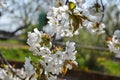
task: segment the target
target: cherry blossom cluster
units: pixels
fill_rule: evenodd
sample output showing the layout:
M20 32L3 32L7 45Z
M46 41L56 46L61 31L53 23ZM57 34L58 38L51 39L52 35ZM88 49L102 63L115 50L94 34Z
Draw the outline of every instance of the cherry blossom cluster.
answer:
M115 30L114 35L113 33L112 40L111 38L108 42L108 46L111 52L114 52L116 57L120 57L120 30Z
M11 73L11 70L7 68L3 69L4 68L0 68L0 80L21 80L25 79L26 80L30 80L30 76L29 73L25 72L23 68L22 69L18 69L12 68L15 74L14 75L12 71ZM33 79L33 76L31 80L35 80L37 79ZM29 76L28 77L28 75L29 75ZM19 77L18 78L18 76L19 76Z
M101 7L98 3L97 7L99 8L94 10L98 10L99 14L95 11L94 13L89 12L92 11L88 8L85 8L82 1L76 0L65 0L68 2L60 1L62 2L53 1L60 4L59 5L51 8L47 14L48 24L43 30L44 30L44 32L40 31L39 32L37 28L34 29L34 32L28 32L28 36L27 43L30 47L30 51L32 51L34 56L36 56L37 59L38 57L38 63L36 63L36 64L32 62L31 58L26 58L24 66L24 69L18 71L15 69L13 70L17 73L17 77L16 75L8 74L9 71L0 69L2 70L0 74L4 76L0 78L4 80L8 79L15 80L21 80L22 77L25 80L35 80L42 79L53 80L57 80L57 75L61 75L59 74L65 75L68 69L72 69L73 67L77 66L76 58L76 54L77 52L75 49L75 43L73 42L67 41L65 45L64 46L56 45L54 43L55 39L56 41L57 36L63 37L68 36L66 37L71 37L74 35L79 33L79 29L84 28L92 33L97 34L97 33L100 34L104 32L104 30L103 30L105 27L103 23L101 22L100 21L102 13L100 13ZM96 8L96 7L97 6L93 7Z
M50 11L48 12L47 17L49 21L48 20L48 25L42 29L44 30L48 33L52 35L56 34L57 35L62 37L67 36L71 37L75 34L78 34L79 33L79 29L84 28L90 32L90 33L95 34L100 34L105 32L104 30L105 26L104 23L101 22L101 19L103 15L102 9L102 5L101 5L98 3L94 4L93 8L89 8L84 6L84 2L83 5L81 0L80 2L73 0L69 0L69 2L67 4L61 5L58 7L52 7ZM77 5L78 3L81 4L81 5Z
M54 80L58 79L56 75L62 74L62 75L66 73L67 71L67 69L72 69L74 64L75 67L77 64L76 60L75 62L76 57L75 56L77 52L75 49L75 44L76 43L67 41L65 47L64 45L64 49L62 46L55 45L54 42L55 41L57 36L63 37L66 36L71 37L74 35L79 33L79 29L84 28L91 32L91 33L98 34L104 33L104 31L105 25L99 21L98 17L102 15L103 14L93 13L91 14L89 9L83 7L81 3L81 6L76 4L79 4L74 0L69 0L66 4L62 4L56 7L52 7L48 13L47 16L48 21L48 25L43 29L46 33L39 31L36 29L34 29L34 32L29 32L27 42L30 47L30 51L32 51L34 55L40 57L39 62L40 64L43 68L43 72L41 72L41 76L43 73L48 79L49 80L49 78L54 78ZM33 72L35 71L31 71L29 73ZM100 6L99 3L98 5ZM24 68L27 69L29 68Z
M65 4L61 4L60 6L56 7L52 7L48 13L47 15L48 21L48 23L47 28L49 29L44 29L46 33L40 32L36 29L35 28L33 33L29 32L28 34L28 38L27 42L30 46L30 51L32 51L35 56L42 56L43 60L40 59L39 61L40 63L43 67L47 75L47 77L51 75L49 73L57 75L61 74L59 73L63 74L63 72L62 71L67 68L68 69L72 69L72 65L77 63L75 60L75 53L76 55L75 46L74 48L75 43L73 42L66 42L66 47L64 48L57 46L53 44L54 38L56 39L57 36L63 37L66 36L71 37L75 34L78 34L78 32L80 28L84 28L88 30L92 33L96 33L100 34L104 32L103 29L105 28L104 24L99 21L96 21L98 15L100 15L99 13L96 17L96 15L95 16L90 14L90 10L84 8L84 7L77 5L76 1L74 0L70 0ZM96 14L97 14L98 13L93 13ZM52 74L51 76L53 76Z
M35 31L33 32L29 32L28 35L27 43L28 43L30 47L30 51L32 51L35 56L41 56L40 60L39 58L39 63L41 64L45 71L45 73L47 76L48 77L50 76L62 74L64 69L72 69L72 65L75 64L73 65L77 65L77 62L75 61L76 57L75 56L77 51L75 49L75 43L73 42L66 42L66 47L64 48L52 44L52 37L50 37L47 33L43 33L38 31L37 28L33 30ZM28 67L30 66L26 66L29 64L27 63L25 67ZM31 71L29 73L33 72L35 71ZM30 68L26 68L24 69L28 69Z
M17 75L13 75L13 74L8 72L11 70L7 69L1 69L0 67L0 75L2 75L2 77L0 77L0 79L5 80L30 80L56 80L59 78L56 76L60 75L64 75L68 72L66 71L69 70L77 66L76 58L76 54L77 52L75 48L75 43L73 42L68 41L64 44L66 45L59 45L55 44L55 42L58 37L58 36L63 38L64 37L71 37L74 35L78 34L80 29L85 29L89 31L90 33L95 34L101 34L105 32L104 30L105 26L102 22L104 8L102 3L96 3L89 7L86 7L85 4L86 4L84 0L66 0L66 2L63 0L52 0L56 3L59 4L59 5L52 7L51 8L47 14L48 23L43 29L43 31L39 31L36 27L33 32L28 32L28 36L27 43L30 47L30 49L29 50L33 52L33 54L38 60L39 61L34 63L30 57L25 59L25 61L24 68L18 70L13 68L13 71L18 74ZM108 46L113 53L119 54L120 52L120 30L116 30L113 35L112 40L108 41Z
M7 73L10 71L0 68L0 77L1 75L0 79L3 80L20 80L18 77L14 76L10 73Z

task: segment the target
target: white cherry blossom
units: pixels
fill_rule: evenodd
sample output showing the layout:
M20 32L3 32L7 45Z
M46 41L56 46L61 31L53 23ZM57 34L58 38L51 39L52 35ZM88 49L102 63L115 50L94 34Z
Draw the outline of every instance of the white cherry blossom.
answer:
M50 80L57 80L57 76L51 76L47 79Z
M51 48L52 45L48 34L38 31L38 29L36 28L34 29L34 32L28 32L28 39L27 39L27 42L30 47L30 51L32 51L34 55L38 55L38 56L42 54L40 54L41 49L46 48L48 49L48 48ZM43 39L46 39L47 41L43 41ZM49 41L47 39L49 39ZM46 38L48 38L46 39ZM48 35L48 36L47 35ZM47 36L47 37L46 36ZM47 44L47 45L46 45Z
M112 40L108 41L108 46L111 52L114 52L116 57L120 57L120 30L116 30L114 33L113 38L112 36Z
M95 23L89 22L87 26L87 29L90 33L95 34L101 34L105 32L104 30L105 26L103 23Z

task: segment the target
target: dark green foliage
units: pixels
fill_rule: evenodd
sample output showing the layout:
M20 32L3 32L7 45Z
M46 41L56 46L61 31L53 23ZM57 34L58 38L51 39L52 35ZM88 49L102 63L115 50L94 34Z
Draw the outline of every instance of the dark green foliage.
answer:
M48 19L46 17L46 12L45 14L44 12L40 14L39 17L38 22L39 20L39 25L38 29L41 30L42 30L43 26L45 26L47 23Z

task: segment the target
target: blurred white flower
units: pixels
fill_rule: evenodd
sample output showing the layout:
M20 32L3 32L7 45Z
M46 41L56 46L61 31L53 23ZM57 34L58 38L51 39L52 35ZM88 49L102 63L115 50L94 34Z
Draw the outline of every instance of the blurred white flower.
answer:
M72 2L76 4L76 0L69 0L69 2Z
M9 70L0 68L0 80L22 80L19 78L15 75ZM26 76L26 74L23 69L16 69L12 68L15 70L16 74L22 78L25 78ZM26 78L25 80L27 80Z
M47 17L49 20L48 22L49 26L45 29L44 27L44 30L48 33L49 33L53 36L55 34L62 37L66 36L70 36L68 37L73 36L74 33L73 30L74 29L73 26L70 26L71 23L69 14L70 12L67 5L64 5L57 8L55 7L54 6L50 12L48 12Z
M112 36L112 40L108 41L108 46L110 50L110 51L115 53L115 57L119 57L120 59L120 30L116 30L114 33L113 38Z
M66 42L66 53L64 55L65 59L68 60L73 60L73 62L76 58L76 56L75 56L77 52L76 50L75 52L75 43L73 42L68 42L70 41Z
M30 76L36 73L35 72L33 65L30 63L31 59L32 58L25 58L25 62L24 66L26 74L28 75L26 76Z
M43 50L43 48L46 48L47 51L49 47L50 49L52 45L50 39L49 35L46 33L45 33L38 31L37 27L36 29L35 27L34 32L28 32L28 36L27 43L30 47L30 51L32 51L34 55L38 55L38 56L43 54L39 54L41 53L41 50Z
M40 52L38 54L45 58L47 56L51 55L51 52L49 48L46 48L42 47L41 49L40 47Z
M52 74L49 78L48 76L48 80L57 80L57 76L52 76Z
M113 37L112 38L112 42L115 44L120 44L120 30L116 30L114 33Z
M101 34L105 32L104 30L105 26L103 23L97 23L89 22L87 26L87 29L90 33L95 34Z
M75 62L76 57L75 56L75 55L77 51L75 51L75 43L73 42L68 42L66 43L66 47L65 51L57 50L56 52L52 53L50 51L50 55L49 53L47 53L48 55L45 54L43 55L44 57L43 56L44 60L38 60L40 61L40 65L41 63L44 68L46 72L51 72L53 74L57 74L57 75L61 73L62 73L62 69L64 65L67 65L65 66L69 69L72 69L72 65L71 67L69 63L66 64L63 63L67 60L69 60Z
M6 70L0 68L0 79L5 80L13 80L13 78L12 74L10 75L8 75Z
M111 41L110 40L108 46L110 50L110 51L116 53L116 54L119 53L120 55L120 47L116 45Z
M61 73L64 60L63 62L63 56L61 51L58 51L54 54L49 55L51 56L47 56L43 59L45 60L40 60L40 62L44 68L46 70L44 71L51 72L53 74L57 74L57 75Z

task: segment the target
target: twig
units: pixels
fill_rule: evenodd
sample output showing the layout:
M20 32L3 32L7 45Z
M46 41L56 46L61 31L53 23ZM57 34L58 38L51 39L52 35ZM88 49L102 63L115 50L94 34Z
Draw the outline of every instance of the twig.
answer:
M102 16L100 22L102 22L104 17L104 12L105 8L103 4L102 0L99 1L101 1L102 9L102 13L103 11Z
M109 49L105 47L94 46L86 45L82 45L78 44L77 46L76 44L76 47L81 48L92 50L96 50L105 51L109 51Z
M77 43L76 46L77 48L81 48L93 50L99 50L104 51L108 51L110 50L106 47L102 47L89 45L84 45ZM65 45L65 43L63 42L55 41L55 44L57 44L64 47Z
M12 68L12 67L8 62L3 56L1 52L0 51L0 56L4 63L8 65L8 67L12 73L18 77L22 80L26 80L25 79L21 77L17 74L16 73Z
M98 0L96 0L96 3L98 3Z
M70 1L68 0L66 0L65 5L68 5L66 4Z

